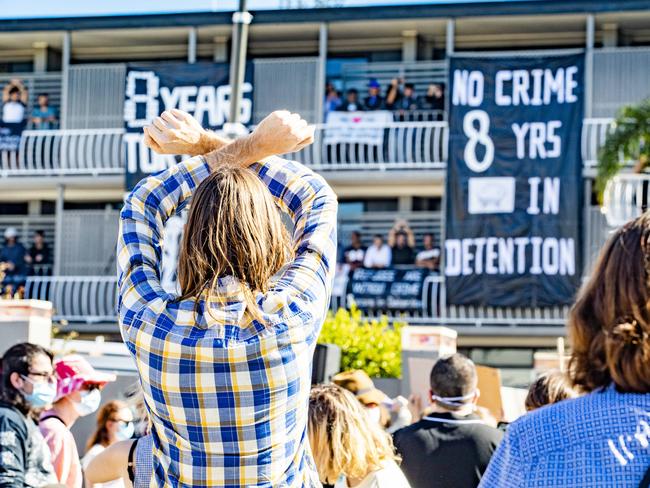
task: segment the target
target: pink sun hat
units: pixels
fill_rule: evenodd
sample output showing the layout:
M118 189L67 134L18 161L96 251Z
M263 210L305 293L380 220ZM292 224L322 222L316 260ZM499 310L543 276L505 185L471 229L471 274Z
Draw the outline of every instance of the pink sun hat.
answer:
M88 361L79 355L67 355L55 362L54 367L57 378L57 395L55 401L57 401L63 397L80 390L87 384L95 384L101 386L116 380L116 375L98 371L92 367Z

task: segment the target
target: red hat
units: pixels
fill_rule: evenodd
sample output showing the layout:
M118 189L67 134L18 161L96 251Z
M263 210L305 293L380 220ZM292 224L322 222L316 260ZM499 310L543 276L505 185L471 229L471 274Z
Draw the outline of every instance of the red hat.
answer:
M115 381L117 377L113 374L105 373L96 370L82 357L78 355L68 355L55 362L54 367L57 377L57 395L55 401L76 391L80 391L85 384L96 384L103 387L106 383Z

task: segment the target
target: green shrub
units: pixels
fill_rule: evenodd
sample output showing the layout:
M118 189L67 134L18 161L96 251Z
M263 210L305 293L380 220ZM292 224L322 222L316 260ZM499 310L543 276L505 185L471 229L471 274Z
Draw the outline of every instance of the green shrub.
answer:
M392 326L384 315L378 320L370 320L362 318L361 312L352 306L351 310L339 309L335 314L329 313L324 323L318 342L334 344L342 349L341 371L356 369L364 370L370 377L393 378L401 378L401 329L408 324L395 321Z

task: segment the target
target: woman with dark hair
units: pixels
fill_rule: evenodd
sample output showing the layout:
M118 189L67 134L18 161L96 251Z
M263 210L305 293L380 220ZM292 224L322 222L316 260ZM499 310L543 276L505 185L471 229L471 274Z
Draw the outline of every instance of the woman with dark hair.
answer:
M534 486L555 487L638 487L650 463L650 214L646 213L615 232L603 249L590 279L584 286L570 314L568 328L573 350L568 374L572 384L589 394L533 411L512 424L489 466L480 486L501 488Z
M129 440L134 434L133 414L125 402L114 400L105 404L100 410L97 416L97 424L95 430L88 440L86 454L82 460L82 466L85 470L91 461L99 454L109 447L117 442ZM90 485L96 488L117 488L125 486L120 478L116 480Z
M28 343L20 343L7 350L2 358L0 396L0 486L23 487L40 487L58 482L51 463L49 450L34 420L37 416L37 412L52 402L56 394L56 381L52 361L53 357L51 353L40 346Z
M562 372L558 370L551 370L540 375L530 386L525 402L526 410L530 412L544 406L554 404L567 399L579 397L579 393L571 384L570 379Z

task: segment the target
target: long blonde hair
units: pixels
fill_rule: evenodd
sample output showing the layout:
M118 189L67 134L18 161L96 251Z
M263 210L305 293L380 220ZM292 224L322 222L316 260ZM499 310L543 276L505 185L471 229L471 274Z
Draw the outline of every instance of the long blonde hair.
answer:
M308 433L312 451L321 482L333 485L341 474L349 479L362 479L371 472L382 468L385 461L389 460L398 461L391 438L379 425L373 422L353 394L337 385L332 384L315 386L311 391L309 405L309 418Z
M181 289L181 299L197 298L207 290L207 301L219 301L216 292L218 279L233 275L241 283L248 311L255 319L262 319L254 298L257 292L266 293L271 277L281 269L291 256L290 238L282 222L279 211L269 191L252 171L246 168L226 166L215 171L199 185L194 194L181 246L178 269L178 278Z

